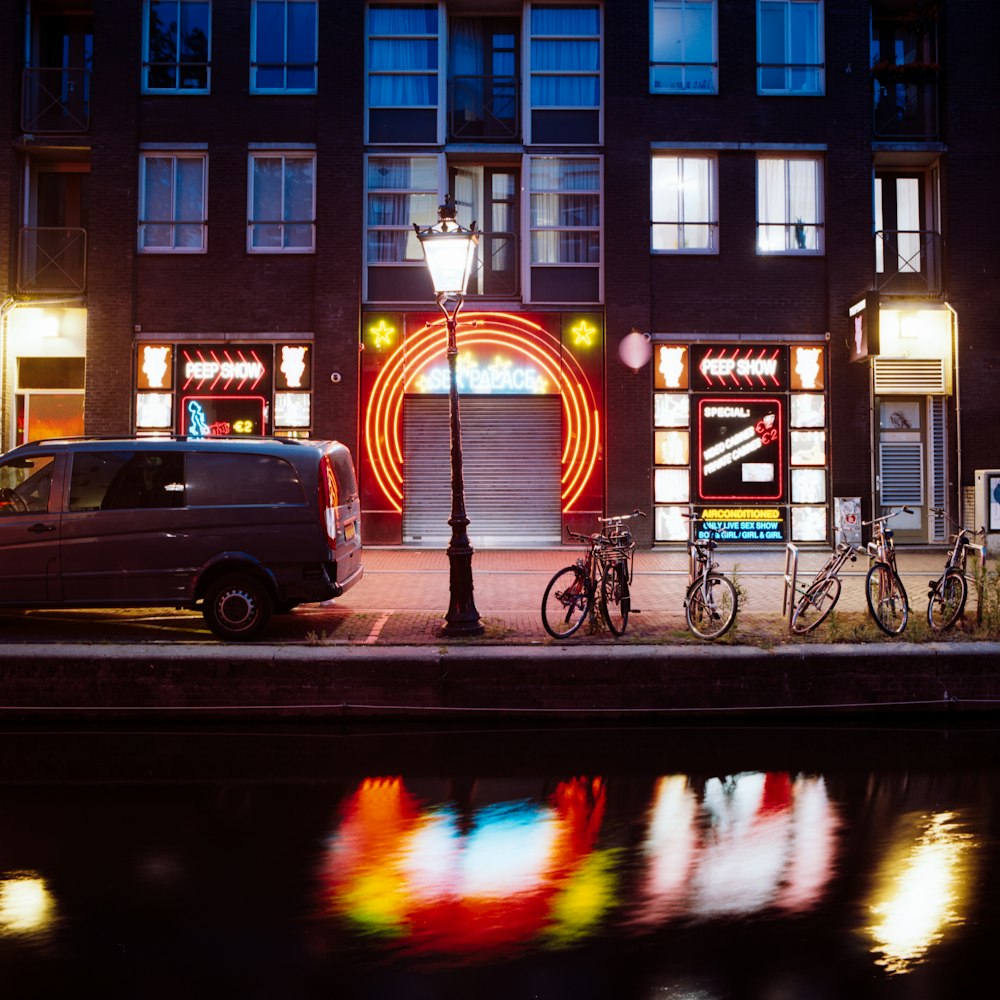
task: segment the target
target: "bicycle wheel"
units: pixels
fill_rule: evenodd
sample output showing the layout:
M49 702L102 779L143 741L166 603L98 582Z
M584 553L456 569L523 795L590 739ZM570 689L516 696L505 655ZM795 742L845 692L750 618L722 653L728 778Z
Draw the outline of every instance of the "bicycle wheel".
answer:
M726 576L714 575L704 580L698 580L688 589L685 605L685 614L688 627L693 634L704 639L715 639L721 637L735 622L738 601L735 586Z
M866 597L870 613L877 626L887 635L898 635L905 629L908 619L908 600L902 584L896 573L886 563L875 563L869 570L866 581Z
M573 635L581 626L587 617L591 606L591 596L585 571L580 566L571 566L558 571L551 580L545 590L542 603L542 619L545 630L554 638L564 638Z
M927 614L928 622L932 630L939 632L949 629L962 616L967 596L967 582L963 573L955 569L948 569L942 579L935 583L930 593Z
M617 561L606 564L601 583L600 605L602 613L611 632L616 636L622 635L626 630L630 608L630 600L626 566L623 562Z
M804 634L811 631L821 624L834 608L841 594L841 580L837 577L828 577L813 582L802 596L794 610L791 621L791 630L797 634Z

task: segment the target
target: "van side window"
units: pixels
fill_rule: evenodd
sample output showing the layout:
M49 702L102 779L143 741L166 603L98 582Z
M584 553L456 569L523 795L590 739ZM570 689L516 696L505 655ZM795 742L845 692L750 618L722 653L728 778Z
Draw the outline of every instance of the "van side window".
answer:
M71 474L69 511L117 510L140 508L171 508L185 506L184 455L180 452L148 452L109 451L105 452L79 452L74 454Z
M306 501L301 483L294 467L283 459L266 455L191 452L187 456L188 481L187 506L305 505Z
M13 459L8 462L0 464L0 516L31 512L35 513L47 511L54 464L54 455L37 455L29 458Z

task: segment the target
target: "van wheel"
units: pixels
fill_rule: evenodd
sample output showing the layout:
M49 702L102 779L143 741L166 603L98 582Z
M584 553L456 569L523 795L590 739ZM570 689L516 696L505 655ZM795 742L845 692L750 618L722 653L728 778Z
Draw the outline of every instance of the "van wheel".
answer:
M206 593L202 609L204 617L213 633L221 639L233 641L245 641L255 638L267 625L272 613L272 599L265 585L253 577L243 574L233 574L223 577L211 584Z

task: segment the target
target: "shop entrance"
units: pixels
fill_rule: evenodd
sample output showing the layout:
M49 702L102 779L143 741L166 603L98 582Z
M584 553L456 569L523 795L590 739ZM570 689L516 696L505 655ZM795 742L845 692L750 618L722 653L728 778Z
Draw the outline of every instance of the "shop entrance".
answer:
M476 547L527 547L561 542L561 398L553 394L521 397L462 396L460 408L466 508L470 521L469 536ZM406 395L403 409L404 469L403 543L446 546L450 536L451 494L448 397L444 396Z
M881 397L876 401L879 421L877 449L876 489L879 512L905 505L913 508L913 515L901 514L891 524L900 542L918 542L938 540L939 527L935 519L928 516L928 506L945 507L946 458L945 407L941 397Z

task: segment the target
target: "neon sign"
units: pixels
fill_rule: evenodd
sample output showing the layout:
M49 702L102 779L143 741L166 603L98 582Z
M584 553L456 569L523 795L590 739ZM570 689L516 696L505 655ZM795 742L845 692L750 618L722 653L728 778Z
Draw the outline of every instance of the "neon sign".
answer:
M698 388L712 390L770 391L787 388L787 349L780 347L709 346L691 347L691 371L698 380Z
M531 365L517 365L510 359L498 355L488 364L482 365L474 356L459 356L456 375L459 393L495 395L500 394L542 394L553 391L548 380L537 368ZM444 393L450 390L450 373L447 367L426 368L414 381L414 388L421 393Z
M256 389L268 372L267 366L254 349L231 348L182 350L181 375L184 390L192 389L226 392Z
M702 519L698 527L698 538L712 537L730 541L753 542L785 541L785 520L779 507L714 507L703 509L700 515Z
M781 400L773 398L746 397L738 399L699 399L698 406L699 447L699 494L702 499L781 499L783 492L784 470L784 425Z
M207 396L203 397L185 397L181 403L182 434L197 438L249 435L260 435L265 434L267 406L266 401L260 396Z

